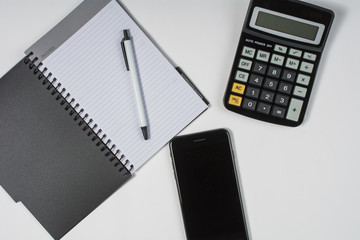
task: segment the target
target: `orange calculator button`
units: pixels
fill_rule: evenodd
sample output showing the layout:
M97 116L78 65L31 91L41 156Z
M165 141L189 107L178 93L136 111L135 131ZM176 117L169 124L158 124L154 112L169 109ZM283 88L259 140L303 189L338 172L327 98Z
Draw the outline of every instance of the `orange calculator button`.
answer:
M233 95L230 95L229 101L228 103L232 105L239 106L240 106L242 101L242 97L237 96Z
M232 88L232 92L234 92L240 94L244 94L245 89L245 85L237 83L234 83Z

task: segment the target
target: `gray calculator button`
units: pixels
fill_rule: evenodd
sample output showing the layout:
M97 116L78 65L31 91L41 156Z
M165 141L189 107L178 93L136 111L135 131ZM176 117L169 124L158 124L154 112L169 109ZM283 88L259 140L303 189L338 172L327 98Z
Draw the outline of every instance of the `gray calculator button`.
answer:
M271 58L271 63L277 65L282 66L284 63L285 57L280 55L274 54L273 54Z
M277 67L271 66L268 69L267 74L268 76L276 78L280 78L281 70L282 69Z
M284 70L283 75L282 73L282 77L281 79L292 82L294 82L296 77L296 72L289 70Z
M271 102L269 103L273 102L273 101L275 94L275 93L268 91L264 90L261 92L260 99L267 102Z
M310 81L310 76L302 74L298 74L297 80L296 82L303 85L308 86Z
M290 49L288 54L291 56L299 57L300 58L302 54L302 51L301 50L290 48L292 49Z
M291 84L286 83L284 82L280 82L279 88L278 91L282 93L288 94L290 95L293 85Z
M275 98L275 99L274 103L282 106L287 106L289 101L289 97L281 94L277 94Z
M285 117L285 113L286 109L281 107L275 106L274 105L271 115L276 117L283 118Z
M263 75L264 74L265 74L267 67L267 65L262 63L256 62L255 63L253 67L253 72L258 73Z
M270 78L266 78L264 84L264 86L263 87L267 89L269 89L275 91L277 89L278 81Z
M268 62L270 57L270 53L269 52L261 51L263 50L258 50L258 52L256 58L256 59L261 61Z
M242 56L249 57L249 58L253 58L255 55L255 51L257 51L253 48L249 48L251 47L244 46L242 53Z
M242 106L243 108L248 110L255 111L256 106L257 102L258 101L247 99L249 98L244 98Z
M252 61L251 61L244 59L240 59L240 61L238 67L241 69L250 70L252 65Z
M254 74L252 74L250 75L249 84L250 84L260 87L262 86L263 78L262 76Z
M299 66L299 60L294 59L290 58L287 58L286 63L286 65L284 65L288 68L292 68L291 69L297 70Z
M274 50L275 51L281 53L286 54L287 50L287 47L280 45L275 45Z
M302 62L300 67L300 71L306 72L308 73L312 73L314 66L312 63L304 62Z
M257 112L268 115L270 114L271 105L260 102L257 108Z
M306 88L298 86L295 86L293 94L296 96L298 96L304 98L305 98L307 90Z
M260 89L252 87L249 86L248 88L247 86L246 93L245 95L249 97L255 98L256 99L258 98L260 93Z
M303 102L304 101L293 98L292 98L290 102L289 109L288 107L288 112L286 116L286 120L287 119L297 122L299 118L301 111L303 103Z
M242 82L247 82L249 75L248 73L241 71L237 71L236 74L235 79Z
M315 61L317 56L315 55L317 54L313 54L311 53L305 52L303 56L304 59L307 60L311 61Z

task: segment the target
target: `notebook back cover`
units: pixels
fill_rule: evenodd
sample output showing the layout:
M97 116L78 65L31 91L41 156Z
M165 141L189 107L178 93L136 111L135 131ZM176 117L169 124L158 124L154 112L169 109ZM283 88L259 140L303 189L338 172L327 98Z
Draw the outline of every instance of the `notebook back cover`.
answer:
M59 104L64 100L56 90L53 96L54 87L47 89L51 84L44 78L38 79L39 73L35 75L28 65L21 61L0 80L0 184L16 202L21 201L55 239L59 239L64 235L129 179L131 175L112 154L108 154L110 148L101 151L105 145L98 137L93 141L94 133L89 136L90 128L84 131L85 123L80 126L81 118L74 120L76 113L70 116L71 109L64 110L69 103Z

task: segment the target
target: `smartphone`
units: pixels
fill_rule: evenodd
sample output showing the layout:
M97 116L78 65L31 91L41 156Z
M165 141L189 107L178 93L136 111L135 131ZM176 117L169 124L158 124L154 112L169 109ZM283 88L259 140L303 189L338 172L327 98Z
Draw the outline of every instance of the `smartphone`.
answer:
M176 137L170 142L170 148L173 165L181 206L186 235L188 240L210 240L214 239L229 240L249 240L245 217L238 180L233 151L231 146L230 135L228 131L224 129L219 129L210 131L188 135Z

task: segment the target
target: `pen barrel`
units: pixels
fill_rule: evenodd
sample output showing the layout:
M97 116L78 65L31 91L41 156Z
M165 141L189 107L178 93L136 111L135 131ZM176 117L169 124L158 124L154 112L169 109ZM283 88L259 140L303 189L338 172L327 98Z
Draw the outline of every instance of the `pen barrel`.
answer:
M129 67L129 70L131 74L137 105L137 106L139 113L141 127L147 126L147 125L144 102L141 88L139 74L137 68L133 45L131 40L127 40L123 42L126 50L127 59Z

